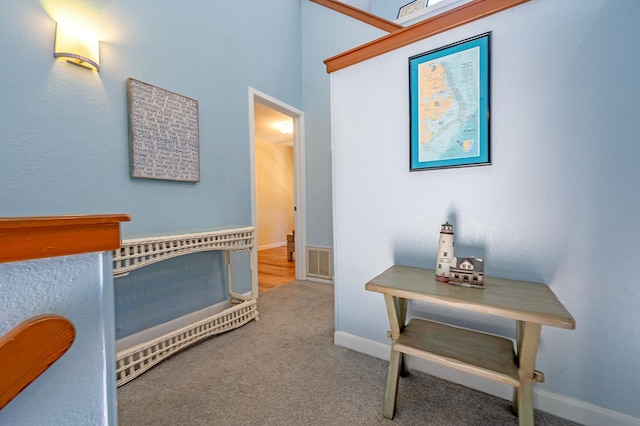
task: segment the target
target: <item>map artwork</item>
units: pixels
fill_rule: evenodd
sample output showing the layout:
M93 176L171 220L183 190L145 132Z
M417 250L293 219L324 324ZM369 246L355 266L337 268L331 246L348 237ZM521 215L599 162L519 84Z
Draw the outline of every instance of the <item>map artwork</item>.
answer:
M479 112L480 83L478 73L480 57L479 46L418 64L417 70L418 94L418 161L423 162L474 157L480 155Z
M409 58L410 108L410 171L418 170L485 165L491 164L489 136L489 45L490 33L486 33L462 41Z

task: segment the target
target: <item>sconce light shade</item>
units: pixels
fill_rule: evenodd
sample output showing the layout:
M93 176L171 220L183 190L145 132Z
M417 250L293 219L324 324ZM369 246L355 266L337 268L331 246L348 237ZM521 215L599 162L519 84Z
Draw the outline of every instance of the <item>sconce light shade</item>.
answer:
M54 52L54 57L64 58L69 62L79 65L92 70L99 71L99 40L93 33L81 27L71 24L58 22L56 28L56 32Z

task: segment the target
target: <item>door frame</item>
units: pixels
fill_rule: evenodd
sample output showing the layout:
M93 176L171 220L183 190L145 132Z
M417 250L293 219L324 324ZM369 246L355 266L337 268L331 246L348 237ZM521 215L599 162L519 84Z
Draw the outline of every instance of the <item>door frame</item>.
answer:
M249 86L248 93L248 102L250 138L251 196L251 215L252 225L256 231L256 252L257 250L257 210L255 160L255 147L254 102L258 102L292 118L294 133L293 149L294 163L294 209L295 239L294 244L296 256L295 261L295 278L302 281L305 277L306 265L306 257L303 253L306 246L306 192L305 169L304 116L303 112L291 106L253 88ZM255 282L257 283L258 266L256 257L255 263L252 267Z

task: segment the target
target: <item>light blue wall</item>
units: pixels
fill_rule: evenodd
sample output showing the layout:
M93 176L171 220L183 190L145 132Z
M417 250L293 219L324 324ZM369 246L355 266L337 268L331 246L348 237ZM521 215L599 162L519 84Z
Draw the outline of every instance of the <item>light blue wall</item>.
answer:
M548 282L577 318L577 331L545 330L539 361L548 375L546 386L553 391L640 417L632 399L640 389L627 372L640 341L634 309L640 298L628 267L638 254L634 212L638 212L638 152L632 119L638 115L637 44L625 30L633 27L640 16L634 2L591 2L539 0L368 62L375 70L358 66L340 72L350 82L333 115L336 138L334 158L344 158L336 165L337 329L383 342L387 327L381 300L363 291L364 282L392 262L431 266L436 254L433 240L443 219L455 220L460 247L485 248L489 273ZM0 69L1 216L129 212L133 221L122 225L124 237L202 230L216 226L251 223L250 201L247 87L252 87L306 112L308 244L331 247L328 80L321 60L382 34L304 0L237 2L190 2L188 7L175 2L124 1L25 1L0 3L0 51L6 59ZM406 174L407 151L406 57L488 30L494 30L492 133L494 165L486 168ZM130 180L125 81L129 76L199 100L200 114L201 183ZM96 74L51 58L55 23L42 6L55 3L77 9L101 31L101 72ZM464 188L471 181L479 190L470 197L480 208L469 209L459 196L437 197L443 187ZM24 309L37 308L37 303L25 297ZM10 309L2 303L0 311L4 316ZM502 324L485 325L500 332Z
M2 144L0 175L2 179L0 215L9 216L123 212L131 215L133 221L123 224L123 237L127 237L197 231L228 225L251 225L248 99L247 91L249 86L301 109L300 0L279 0L267 2L222 2L192 1L188 6L176 2L135 1L50 1L27 0L0 4L0 51L6 59L0 71L0 140ZM130 179L126 81L130 77L199 100L201 183L191 183ZM102 39L100 73L94 73L53 58L55 22L48 12L57 17L65 8L83 16L84 22L93 22Z
M115 279L116 321L116 340L122 338L216 304L227 299L227 292L225 268L222 252L203 252L165 260L130 272L129 275Z
M110 275L105 275L103 271L110 270L111 254L90 253L82 255L0 264L0 335L4 335L19 324L34 316L45 314L57 314L69 319L74 325L76 332L75 340L69 350L4 408L0 412L0 425L87 425L116 424L115 395L115 357L113 316L113 280Z
M0 3L0 52L3 59L0 75L0 216L130 213L132 221L121 225L123 238L199 231L231 225L251 225L250 141L248 111L248 90L249 86L296 108L302 108L300 0L191 2L103 0L28 0ZM130 179L126 78L131 77L199 101L199 119L201 182L193 183ZM55 20L64 14L78 18L82 24L93 27L101 38L100 73L95 73L53 58ZM215 302L221 280L221 254L212 254L211 289L189 288L191 298ZM0 299L0 318L37 309L39 302L27 290L10 295L20 301L7 306L5 298ZM91 394L91 386L99 386L95 374L115 377L92 363L87 367L95 370L85 376L90 385L79 387L83 395L66 394L67 399L81 406L77 410L90 411L94 402L86 402L84 394ZM241 255L233 276L240 292L249 291L248 256ZM83 302L62 292L62 301L71 310L88 308ZM110 324L96 318L87 327L109 330L113 341L113 317ZM96 421L74 421L74 410L68 412L72 424L100 424ZM80 349L68 362L79 364L85 353ZM10 283L0 278L0 296L5 294ZM142 315L138 324L127 324L135 329L151 319ZM26 402L15 404L17 410L39 405ZM161 323L180 313L168 312L166 318L153 318ZM27 276L12 278L28 288ZM34 412L45 416L49 404ZM45 386L55 389L58 376ZM122 300L136 291L118 293ZM167 303L161 296L150 304ZM81 266L68 272L82 274ZM196 309L190 299L183 303ZM58 411L49 415L65 417ZM10 416L6 407L1 415ZM72 375L62 381L78 379Z
M137 1L90 2L30 0L0 4L0 52L8 59L0 71L0 140L3 144L0 159L0 216L20 216L107 213L128 213L133 220L122 225L123 238L200 231L230 225L251 225L248 99L247 91L250 86L295 107L301 108L301 67L300 0L243 3L230 1L213 5L204 1L190 2L189 6L169 2ZM130 179L126 80L134 78L195 99L199 101L201 182L193 183ZM82 24L94 27L101 38L101 73L95 73L53 58L55 20L66 14L80 16ZM249 291L248 259L240 258L242 264L234 278L240 292ZM118 279L120 300L132 294L132 290L123 286ZM149 319L139 316L140 324L128 324L135 329ZM151 303L163 303L163 294L157 296ZM211 293L199 293L199 300Z
M386 32L307 0L302 0L302 63L303 93L306 131L305 138L306 149L307 201L307 242L309 246L333 247L332 229L331 129L330 92L330 78L323 60L387 34Z
M382 296L365 291L364 283L394 263L434 268L440 224L448 220L456 226L456 254L483 253L489 275L546 282L578 321L575 331L543 327L537 368L546 373L546 381L537 388L639 418L637 369L640 337L638 310L640 295L635 269L640 250L640 232L637 223L640 206L640 145L637 141L640 89L640 46L633 32L640 17L640 3L632 1L537 0L405 47L332 74L335 266L338 331L385 344L388 325ZM409 173L408 57L491 30L491 122L492 166ZM415 304L411 312L510 336L514 334L512 322Z

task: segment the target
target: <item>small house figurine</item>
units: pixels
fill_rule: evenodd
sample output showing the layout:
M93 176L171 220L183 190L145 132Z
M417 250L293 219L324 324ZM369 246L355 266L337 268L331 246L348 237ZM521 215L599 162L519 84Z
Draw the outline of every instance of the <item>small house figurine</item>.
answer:
M435 280L442 282L448 282L450 275L450 267L454 258L454 237L453 226L447 222L441 226L437 259L437 265L435 275Z
M449 283L451 284L477 288L484 288L484 260L472 256L468 258L455 258L450 270L450 274Z

